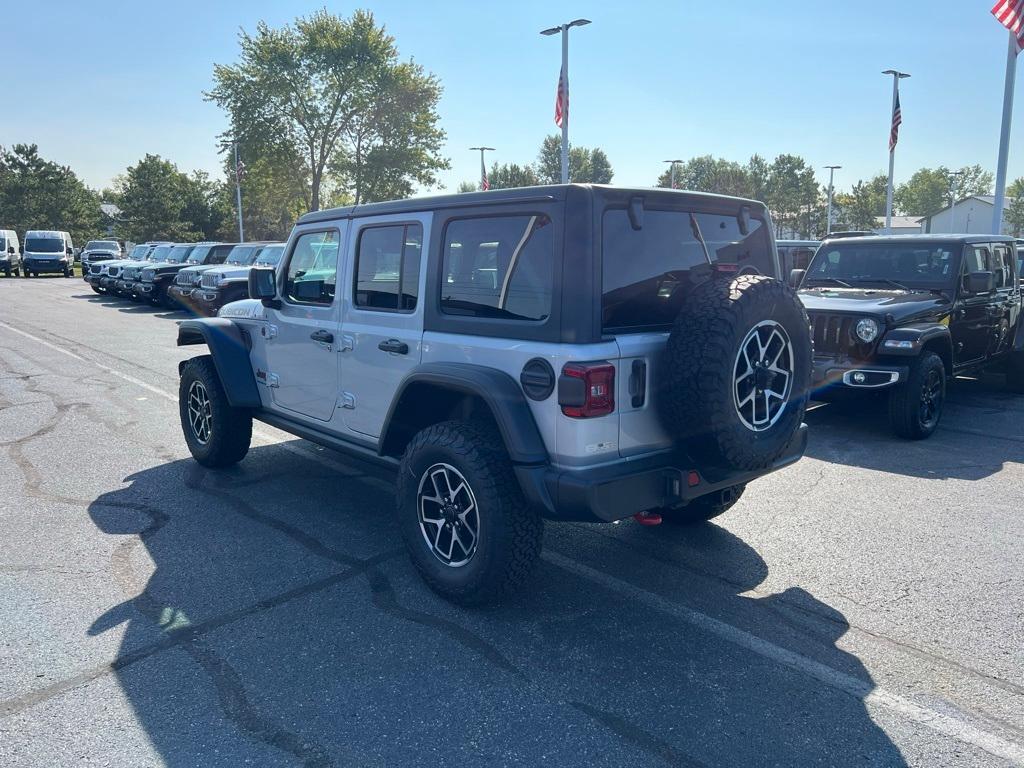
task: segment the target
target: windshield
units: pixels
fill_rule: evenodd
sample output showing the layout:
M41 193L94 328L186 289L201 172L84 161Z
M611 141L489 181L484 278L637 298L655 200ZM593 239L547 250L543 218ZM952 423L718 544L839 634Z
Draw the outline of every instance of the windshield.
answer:
M110 250L115 251L119 250L119 244L113 241L101 240L99 241L90 241L85 245L85 250Z
M278 264L281 258L284 248L283 244L271 245L264 248L259 254L254 263L261 266L274 266Z
M260 249L260 245L249 245L243 246L239 245L231 250L226 260L226 263L236 265L249 265L253 263L256 255Z
M189 255L188 262L192 264L202 264L207 255L213 247L212 245L201 245L193 248Z
M669 328L692 289L712 275L712 265L738 273L756 273L776 277L776 268L767 228L762 220L751 217L746 235L741 232L738 215L730 214L645 209L637 229L625 209L613 208L604 212L602 226L602 269L603 277L602 324L605 331L631 332Z
M186 262L193 249L192 246L172 246L165 260L170 263L181 263Z
M29 252L42 253L62 253L64 250L64 244L63 240L59 238L43 237L26 237L25 250Z
M154 247L148 256L148 260L152 262L161 262L165 261L171 249L172 246L164 245Z
M149 252L150 246L142 244L143 245L138 245L133 248L129 255L129 259L134 261L143 260Z
M846 287L870 285L897 288L939 288L952 286L959 267L956 257L960 250L951 244L909 243L838 243L826 245L818 250L808 269L804 283L805 287L828 285Z

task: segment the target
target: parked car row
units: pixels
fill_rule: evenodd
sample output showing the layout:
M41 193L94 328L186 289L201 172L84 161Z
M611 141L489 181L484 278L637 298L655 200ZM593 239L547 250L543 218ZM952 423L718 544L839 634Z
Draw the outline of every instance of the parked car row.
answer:
M185 243L152 241L136 245L126 258L116 258L116 253L98 248L89 254L88 269L83 268L83 278L95 292L169 308L181 307L203 315L214 315L225 304L248 296L247 271L256 263L267 266L276 265L284 244L268 242L230 243L211 242Z

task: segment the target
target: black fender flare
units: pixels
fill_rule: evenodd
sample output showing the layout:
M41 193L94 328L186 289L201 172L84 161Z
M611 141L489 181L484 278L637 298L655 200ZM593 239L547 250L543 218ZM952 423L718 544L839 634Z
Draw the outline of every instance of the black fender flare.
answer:
M479 397L491 411L511 460L516 464L541 464L548 461L548 453L520 385L508 374L496 369L467 363L426 363L417 367L404 378L399 386L384 423L379 444L381 453L386 453L390 445L389 436L392 432L394 418L404 399L420 388L439 388Z
M177 346L205 344L209 349L230 406L242 408L259 408L262 404L259 391L252 370L249 354L250 345L242 329L227 318L202 318L181 321L178 326ZM187 362L183 360L179 365L179 376Z
M917 323L899 327L889 331L880 340L878 350L881 355L917 356L928 343L938 339L944 340L952 355L952 340L948 325L938 322L930 322L926 323ZM888 341L908 341L912 343L910 348L899 349L887 348L884 343Z

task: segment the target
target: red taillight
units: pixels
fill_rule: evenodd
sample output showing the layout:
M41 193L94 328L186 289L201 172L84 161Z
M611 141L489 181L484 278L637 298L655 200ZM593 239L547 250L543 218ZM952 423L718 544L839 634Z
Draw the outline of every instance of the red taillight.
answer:
M579 382L576 386L566 387L565 398L560 391L560 404L565 415L576 418L586 418L606 415L614 412L614 387L615 369L613 365L606 363L589 364L581 363L570 363L563 366L562 375Z

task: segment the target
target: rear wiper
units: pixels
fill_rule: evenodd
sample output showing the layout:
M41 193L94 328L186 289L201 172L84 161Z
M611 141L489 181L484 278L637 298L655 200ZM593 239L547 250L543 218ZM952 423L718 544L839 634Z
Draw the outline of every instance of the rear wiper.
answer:
M831 277L813 277L808 280L812 282L816 282L829 281L835 283L847 288L853 287L848 283L844 281L837 278Z

